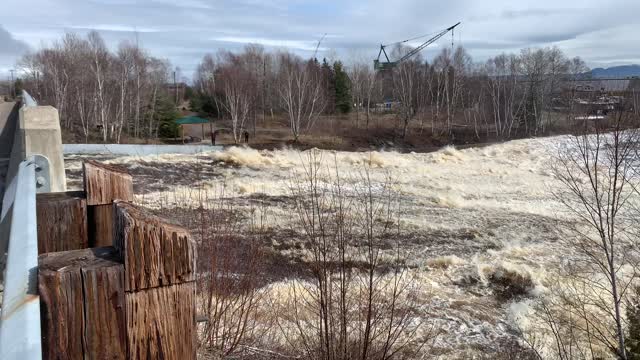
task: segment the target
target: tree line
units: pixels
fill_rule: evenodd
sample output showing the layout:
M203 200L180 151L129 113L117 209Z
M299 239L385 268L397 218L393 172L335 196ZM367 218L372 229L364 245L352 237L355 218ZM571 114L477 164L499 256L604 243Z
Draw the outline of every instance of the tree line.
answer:
M101 36L93 30L85 38L73 33L68 33L60 40L22 58L19 64L24 74L21 83L40 103L53 105L59 112L62 129L78 131L86 140L93 134L97 134L102 142L121 142L123 134L132 137L157 137L163 120L174 117L175 107L166 105L167 95L164 87L169 77L171 66L168 61L151 56L136 43L124 41L119 44L116 51L110 51Z
M352 107L351 82L342 62L336 61L331 65L325 58L321 64L316 58L306 60L288 51L272 53L266 52L262 46L252 44L246 46L242 52L236 53L222 50L214 55L206 54L197 69L194 80L195 97L192 101L192 109L216 116L227 116L231 121L231 132L238 143L240 134L252 125L255 130L255 120L260 113L263 119L268 115L273 117L275 112L286 115L291 133L295 140L311 129L320 115L349 112Z
M195 75L194 88L199 99L197 110L219 114L228 114L232 121L232 131L236 134L251 126L250 120L255 120L260 112L263 117L278 111L288 117L290 130L294 139L309 131L321 116L351 112L355 112L355 126L368 128L373 111L388 110L395 114L402 125L401 132L404 138L410 126L418 124L421 131L428 127L433 132L452 137L456 127L468 129L478 138L487 137L502 139L543 134L554 121L553 106L567 81L580 79L590 70L579 57L570 59L558 48L524 49L518 54L501 54L481 64L475 63L464 47L452 49L445 48L429 63L419 56L398 64L390 71L378 72L368 62L350 61L347 66L339 59L330 64L325 58L320 63L317 58L306 59L286 51L268 53L260 45L249 45L239 53L224 51L204 57ZM398 46L392 53L395 58L411 49ZM238 104L244 111L240 113L229 108L230 104L237 110ZM237 91L236 86L242 86L242 91Z
M378 72L367 62L304 58L289 51L268 52L261 45L249 44L240 52L220 51L203 57L184 96L190 97L191 109L204 115L228 120L236 143L245 131L256 128L257 120L276 115L285 117L292 137L296 140L313 128L320 117L355 112L355 127L368 129L373 113L384 112L395 114L403 138L413 128L452 138L459 130L478 138L510 139L514 137L544 134L558 117L556 102L565 81L581 77L588 69L580 58L569 59L559 48L525 49L516 54L502 54L477 64L463 47L445 48L430 61L426 61L419 55L396 65L390 71ZM114 52L110 50L95 30L84 37L71 33L22 59L20 64L24 74L19 83L42 103L53 105L59 110L62 128L75 131L87 140L94 135L104 142L121 142L123 137L150 138L175 136L176 107L183 97L170 94L172 65L167 61L152 56L135 42L122 41ZM391 55L397 57L411 49L397 46Z

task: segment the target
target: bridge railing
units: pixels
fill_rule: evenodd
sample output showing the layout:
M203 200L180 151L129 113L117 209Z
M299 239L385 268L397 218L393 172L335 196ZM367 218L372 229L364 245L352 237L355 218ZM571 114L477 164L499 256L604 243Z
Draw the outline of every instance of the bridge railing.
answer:
M57 109L47 106L38 106L25 92L10 161L15 164L15 171L9 175L0 218L0 255L7 254L4 269L4 294L0 316L0 360L40 360L44 356L48 358L137 358L141 354L149 354L150 358L196 359L196 247L187 230L176 226L133 205L133 178L126 170L94 162L84 162L83 167L84 190L67 192ZM50 191L54 194L37 194Z
M17 163L17 171L7 179L9 183L4 195L0 217L1 232L0 237L0 254L4 259L0 263L4 265L4 288L0 318L0 359L37 360L42 358L40 315L40 303L37 285L38 251L36 208L36 193L49 191L49 164L46 157L35 154L27 155L21 148L12 150L12 161ZM37 106L37 102L24 90L22 96L22 109ZM16 126L16 137L22 137L20 126Z
M3 203L2 218L11 222L8 237L8 242L3 248L8 249L6 265L4 276L4 291L2 305L0 328L0 359L17 359L26 360L41 359L40 305L37 287L38 246L37 237L36 206L36 162L33 157L20 163L17 175L12 180L6 192Z
M22 100L23 106L38 106L37 102L33 98L27 91L23 90L22 93Z

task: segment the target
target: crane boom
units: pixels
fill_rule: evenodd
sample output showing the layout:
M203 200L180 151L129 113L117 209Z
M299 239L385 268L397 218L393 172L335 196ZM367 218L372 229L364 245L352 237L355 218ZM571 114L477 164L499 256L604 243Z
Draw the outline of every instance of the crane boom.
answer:
M452 31L461 23L459 22L441 31L417 47L413 49L396 61L390 61L390 60L386 51L386 47L392 45L399 44L397 43L385 45L380 45L380 50L377 58L374 62L374 68L378 70L385 70L391 68L397 64L402 62L410 58L424 49L428 46L432 44L450 31ZM380 57L383 53L387 61L385 62L380 62ZM410 40L405 40L398 43L404 43Z
M321 44L321 43L327 35L325 32L318 42L314 52L313 58L316 58L317 54L318 51Z

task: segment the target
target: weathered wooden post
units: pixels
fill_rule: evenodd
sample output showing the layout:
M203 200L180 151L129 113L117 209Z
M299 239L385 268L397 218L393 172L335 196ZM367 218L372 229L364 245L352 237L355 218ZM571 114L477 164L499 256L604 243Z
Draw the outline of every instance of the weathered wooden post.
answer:
M124 266L119 262L117 251L111 247L48 253L39 257L39 289L41 301L41 316L43 343L43 359L126 359L126 338L127 332L125 318Z
M45 359L195 359L196 324L195 307L195 274L196 250L188 231L151 214L128 202L133 200L132 178L127 172L115 167L87 161L84 165L84 192L54 194L43 197L39 204L39 233L44 233L38 275L42 314L43 336L43 354Z
M141 209L125 202L117 202L115 206L116 214L114 233L114 244L124 265L127 317L128 358L135 359L145 358L186 359L195 359L196 324L195 307L195 246L186 230L170 224L155 216L146 213Z
M84 191L75 191L73 192L47 193L37 194L36 199L38 239L38 254L53 252L83 249L89 247L87 227L87 209L85 195Z
M87 194L87 206L89 231L90 247L110 246L113 245L113 202L116 200L133 201L134 199L132 176L125 170L119 167L103 164L93 161L88 161L83 164L83 181L85 190Z

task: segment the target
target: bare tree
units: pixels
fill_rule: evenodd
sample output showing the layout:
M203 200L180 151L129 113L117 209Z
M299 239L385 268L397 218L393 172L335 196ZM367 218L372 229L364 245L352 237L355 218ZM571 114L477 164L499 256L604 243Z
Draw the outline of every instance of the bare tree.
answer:
M393 92L399 104L399 115L402 121L403 126L402 131L402 137L405 138L407 134L407 130L410 122L414 117L417 111L417 82L419 78L419 74L420 66L417 60L408 60L396 65L396 66L393 70Z
M369 70L366 75L364 88L366 96L366 127L368 130L371 116L370 112L371 110L371 103L377 99L379 91L377 92L379 89L380 80L377 73L373 70Z
M220 86L223 92L224 99L221 103L231 119L233 136L235 143L239 143L245 130L245 124L247 121L255 99L256 85L256 79L253 72L242 62L242 59L228 52L224 57L227 61L219 67L217 71L218 77L221 84Z
M446 117L446 132L449 133L451 128L450 103L451 98L450 85L452 79L449 75L449 70L451 66L451 53L449 49L445 48L440 53L433 61L432 70L433 70L432 75L436 80L432 82L436 90L432 90L432 96L435 103L434 122L438 123L441 118L441 114L444 113Z
M129 85L130 77L133 71L134 53L136 49L128 44L124 43L120 45L118 52L118 60L117 64L118 70L118 75L119 99L117 109L117 120L114 125L116 131L119 135L125 123L125 119L127 116L127 109L125 105L126 101L131 94L129 92Z
M313 126L318 117L323 111L326 105L326 100L322 83L319 66L315 60L304 61L298 57L289 53L281 53L278 57L278 91L284 110L288 117L290 129L295 141L299 140L300 135L310 130Z
M228 199L226 192L226 184L222 184L214 190L193 188L171 194L169 198L163 198L157 203L151 204L161 213L170 213L173 218L191 231L198 245L197 306L198 313L207 318L199 328L198 339L199 353L215 358L253 358L243 356L245 349L264 342L263 338L270 327L269 321L263 317L258 318L263 296L263 256L261 237L265 230L266 211L260 204L250 208L247 216ZM201 177L205 175L196 172L196 176ZM177 208L174 204L181 204Z
M92 60L90 68L94 76L95 96L96 96L95 111L97 115L98 123L101 127L102 139L106 143L109 134L108 113L109 101L107 98L106 74L110 59L108 51L104 42L97 32L91 31L88 36Z
M45 81L50 81L52 89L53 103L58 110L63 120L67 110L65 105L67 101L69 78L67 66L62 48L59 43L54 43L53 49L46 50L39 54L39 59L42 65L42 69L45 73Z
M550 105L553 97L558 91L562 81L564 81L568 71L570 63L560 49L556 47L551 48L535 49L522 49L520 56L520 60L522 64L522 74L527 84L525 108L525 130L528 135L545 131L548 122Z
M40 102L49 103L58 108L63 129L73 131L79 128L86 142L97 129L102 140L120 142L124 131L131 136L144 137L143 124L145 118L153 119L157 94L166 85L166 62L149 56L139 45L126 42L121 43L115 55L109 51L100 35L96 32L90 32L85 39L73 33L65 34L62 40L24 57L21 62L21 66L30 76L25 79L27 89L35 94ZM146 135L151 136L157 132L157 124L149 122L150 127Z
M450 71L451 95L447 98L448 118L448 124L451 125L453 121L455 121L457 113L461 110L464 110L463 93L468 89L468 76L471 71L471 65L472 61L470 56L463 47L459 46L458 45L452 55L452 61ZM451 134L451 127L449 130Z
M549 124L553 121L552 116L552 103L555 97L556 97L560 94L563 87L563 83L568 80L567 78L571 61L567 59L562 51L558 47L553 47L546 50L546 61L548 64L548 69L545 76L546 80L545 88L542 95L543 99L541 100L542 106L542 113L543 117L540 120L540 129L544 132Z
M366 102L369 94L369 90L372 85L371 82L371 72L370 65L363 63L355 63L349 67L348 74L351 85L351 94L355 103L356 117L356 126L358 126L361 111L364 106L368 107L369 106Z
M289 344L310 359L391 359L402 351L413 354L419 353L423 345L432 338L431 332L415 317L416 308L411 295L416 285L407 273L398 250L390 263L384 259L381 243L397 237L399 228L391 181L374 184L366 168L355 179L349 180L325 165L320 151L311 151L306 159L304 173L296 176L291 188L296 204L297 222L310 251L311 259L308 264L310 279L293 282L290 301L286 303L288 316L282 316L278 323ZM352 195L344 184L359 184Z
M635 282L639 263L637 209L632 198L638 195L637 158L638 131L629 127L638 125L638 121L628 112L619 111L611 120L611 132L604 132L599 124L586 129L588 134L570 138L570 143L561 150L554 173L563 185L563 190L557 194L559 199L578 220L567 225L572 235L565 242L565 246L571 253L571 260L561 266L562 281L553 286L551 295L541 302L539 313L555 339L556 355L561 359L585 358L581 353L589 353L589 357L596 358L600 349L605 349L620 359L628 359L625 343L625 323L623 308L628 291Z
M257 121L257 111L259 106L261 106L264 114L265 106L266 102L265 97L267 96L266 91L266 85L267 79L266 68L268 55L265 51L263 46L259 44L249 44L245 46L243 53L240 56L243 66L251 76L252 80L252 87L250 92L252 96L251 103L251 116L253 120L253 130L254 136L256 135Z
M429 114L429 110L431 106L432 99L433 73L432 69L428 63L422 64L418 75L419 77L416 92L416 98L417 115L420 120L420 131L424 131L424 123Z
M210 352L216 353L223 358L241 351L243 346L251 346L265 330L267 324L261 327L256 324L257 311L262 295L259 275L261 264L260 235L263 230L263 212L260 208L253 214L260 214L255 218L251 217L249 226L243 226L243 221L235 215L234 207L225 201L222 194L214 201L207 201L198 209L200 213L196 220L200 227L199 232L202 238L200 248L202 255L202 269L198 278L200 292L202 299L201 308L208 320L204 327L200 340L200 345Z
M520 116L524 109L525 101L524 91L525 87L520 86L519 82L519 78L521 71L521 60L515 55L510 55L502 54L487 61L485 68L487 75L487 79L485 85L487 89L489 108L495 131L495 135L499 138L506 139L510 138L513 132L518 128Z
M472 125L477 139L481 139L480 131L480 126L486 127L487 125L486 117L484 117L483 104L485 97L485 89L482 83L482 76L480 73L476 73L476 75L467 81L466 87L461 90L460 102L463 109L463 115L465 120L465 124L468 126Z

